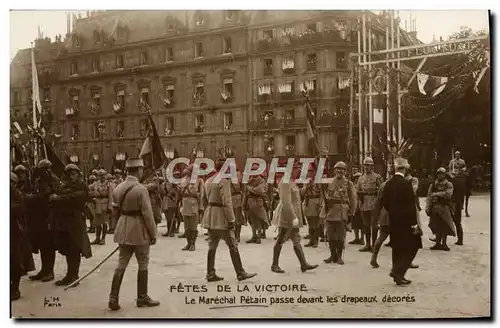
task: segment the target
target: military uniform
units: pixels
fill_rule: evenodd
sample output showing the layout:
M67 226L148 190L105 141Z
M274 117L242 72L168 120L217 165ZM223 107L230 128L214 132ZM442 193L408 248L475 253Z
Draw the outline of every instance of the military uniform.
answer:
M360 205L358 201L358 205L354 216L352 224L352 229L354 230L355 238L355 239L349 242L349 244L353 244L364 245L363 236L363 228L364 228L359 205ZM359 172L355 172L351 180L356 187L357 183L362 174Z
M354 216L357 206L357 200L354 184L344 176L337 176L334 179L332 183L328 185L326 192L327 212L325 207L323 207L325 226L327 230L328 241L331 255L328 259L324 260L327 263L335 262L339 264L343 264L342 255L344 247L347 225L349 221L350 217ZM345 170L346 164L342 162L338 162L334 168L343 169Z
M235 237L238 242L240 242L241 227L244 225L247 225L245 218L242 211L242 190L243 188L241 184L242 176L239 171L237 175L238 177L238 183L231 182L231 189L233 206L235 217Z
M251 176L248 183L245 187L245 192L243 202L244 209L252 227L252 238L246 242L249 243L254 243L261 244L261 231L267 229L269 225L267 211L265 204L267 200L267 191L268 185L262 176Z
M87 231L87 232L91 233L95 233L95 226L94 222L95 212L95 205L94 201L91 197L90 199L87 203L86 211L87 217L89 221L89 227ZM95 185L97 181L97 177L95 175L91 175L89 178L88 191L88 195L92 195Z
M376 206L377 216L379 221L378 221L380 229L380 233L373 246L372 255L370 263L374 268L378 268L379 266L377 262L377 258L381 247L385 240L389 237L390 233L389 226L389 219L387 210L382 206L381 202L384 188L388 180L382 183L378 191Z
M109 198L108 209L111 214L112 211L112 195L114 191L118 185L121 181L115 177L108 173L107 178L108 179L109 191L110 197ZM108 234L114 234L114 230L115 230L117 222L116 223L117 218L115 218L111 215L109 215L108 218Z
M90 258L92 254L86 229L86 227L83 217L85 205L88 198L87 188L81 180L81 172L75 164L69 164L65 168L66 179L57 191L55 195L51 195L50 199L54 210L54 224L56 248L60 254L65 256L67 264L67 273L63 279L56 281L56 285L61 286L69 285L78 279L81 259L82 255L86 258Z
M449 171L452 177L451 183L453 184L453 193L452 197L453 213L453 220L455 224L458 238L457 245L463 245L463 230L461 222L462 215L462 211L466 195L466 187L467 181L466 172L467 168L464 160L460 158L455 158L450 161L449 166ZM460 155L460 151L456 151L455 155Z
M150 246L156 244L156 234L157 232L148 192L146 187L139 183L139 177L129 174L124 182L117 186L113 193L112 197L113 215L117 216L118 220L114 236L114 242L118 243L119 247L119 258L117 267L114 273L108 305L111 310L119 310L119 293L123 277L132 255L136 256L138 264L137 285L137 298L136 305L139 307L145 307L158 306L160 303L151 299L148 295L148 270ZM126 163L127 169L139 175L139 168L143 168L143 161L140 159L129 159Z
M174 235L177 213L178 215L179 193L178 186L168 181L166 181L161 184L160 188L162 199L162 210L165 215L167 223L167 232L161 235L173 237ZM173 174L178 177L178 171Z
M156 176L152 179L152 181L145 185L148 191L151 200L151 204L155 221L156 225L157 224L161 223L161 208L160 187L160 183L159 178L160 177Z
M187 245L182 250L195 251L195 245L198 233L197 227L200 220L200 215L203 210L203 205L201 202L203 190L203 181L200 177L195 183L190 183L191 175L191 169L179 186L179 193L182 198L180 211L184 221L185 234L187 242Z
M206 203L206 209L203 216L203 228L208 229L209 247L207 257L207 272L206 279L210 282L223 280L223 278L217 276L215 269L215 258L220 239L223 239L228 246L233 266L239 281L245 280L255 276L255 273L248 273L244 270L234 233L236 222L232 200L231 181L227 179L223 179L217 183L213 182L217 175L208 178L204 186L206 192L204 199Z
M426 204L426 212L429 217L429 227L436 236L436 244L430 249L437 250L450 250L446 243L446 239L448 235L456 236L455 228L453 222L452 207L451 200L453 193L453 185L444 176L447 171L443 168L438 168L438 174L443 174L443 177L438 179L433 183L429 187Z
M92 244L105 245L105 237L107 233L108 229L108 223L110 216L110 203L111 189L109 183L105 180L106 175L106 171L102 169L99 172L100 179L93 187L91 196L93 197L95 205L95 213L94 222L96 229L96 237Z
M371 251L372 245L376 240L378 235L377 220L375 208L378 190L383 181L382 177L378 174L374 172L366 173L361 176L358 181L356 187L359 199L360 211L363 222L366 245L364 248L360 249L360 251ZM370 158L366 158L364 162L365 165L373 165L373 160Z
M305 247L317 247L320 233L319 228L319 216L321 209L321 186L311 181L309 184L303 186L301 192L303 200L303 212L306 217L308 222L309 232L310 239L308 244L305 245Z

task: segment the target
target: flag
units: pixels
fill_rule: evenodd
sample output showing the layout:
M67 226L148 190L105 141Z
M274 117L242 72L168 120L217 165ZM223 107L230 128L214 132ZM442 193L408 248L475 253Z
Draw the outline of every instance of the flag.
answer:
M34 109L33 107L33 123L35 130L41 123L41 119L42 107L40 99L40 93L39 88L38 77L35 60L34 54L34 50L32 48L32 54L31 58L32 62L32 100L34 100L36 109L40 118L37 122L36 117L35 107Z
M436 97L438 95L444 90L446 86L448 81L448 77L432 77L432 79L433 83L431 84L432 90L432 97Z
M488 67L483 67L479 73L477 71L473 72L473 76L475 80L474 86L473 89L476 93L479 93L478 87L481 80L486 72L486 71Z
M139 157L143 159L144 163L144 168L146 172L152 173L157 170L162 166L165 161L166 157L154 122L151 114L148 114L149 124L149 132L147 137L145 138Z
M65 165L63 162L57 155L51 146L47 143L45 139L41 139L41 143L45 149L44 150L43 155L46 151L46 159L50 161L52 163L52 167L51 169L53 173L59 177L61 177L64 172Z
M383 124L384 122L384 110L380 108L374 108L373 111L373 123L378 124Z
M422 94L427 95L426 90L425 92L424 88L429 78L429 75L421 73L417 73L417 81L419 89L419 90Z
M312 155L317 156L319 155L319 145L316 132L316 126L315 122L316 120L315 115L311 107L308 103L306 103L307 121L307 125L308 147L308 153Z

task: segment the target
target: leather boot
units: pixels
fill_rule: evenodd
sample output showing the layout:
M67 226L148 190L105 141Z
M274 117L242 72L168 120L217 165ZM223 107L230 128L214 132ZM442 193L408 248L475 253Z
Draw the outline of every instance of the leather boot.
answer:
M209 248L207 255L207 273L206 278L208 282L215 282L223 280L223 278L216 275L215 266L215 262L216 250L210 250Z
M102 227L101 225L97 226L96 225L95 232L95 238L93 242L91 242L91 245L98 245L100 243L100 239L101 235Z
M21 276L16 274L17 275L11 275L11 301L14 301L20 299L21 295L19 288L19 287Z
M119 295L120 289L125 271L123 270L116 269L113 277L110 294L109 297L108 308L113 311L115 311L120 310L119 299Z
M53 270L55 262L55 258L56 254L54 249L50 248L43 251L41 251L42 263L43 270L44 274L40 279L42 282L46 282L54 280L54 270Z
M308 264L306 260L305 255L301 246L295 246L294 249L296 255L300 263L301 267L301 271L304 272L309 271L307 270L312 270L318 267L318 265L312 265Z
M252 227L252 235L251 239L247 240L246 243L256 243L256 242L257 236L256 238L257 233L257 229L253 226Z
M240 242L241 229L241 225L236 225L235 230L235 238L238 243Z
M447 245L447 237L445 234L442 238L442 242L441 247L442 245L442 250L446 251L450 251L450 249Z
M313 228L312 231L313 234L312 243L311 247L316 248L318 247L319 233L319 229L317 228Z
M279 259L282 248L282 245L278 245L278 244L273 247L273 260L271 268L272 273L273 272L280 273L284 273L285 271L279 267Z
M195 245L198 234L198 233L197 229L196 231L191 231L190 234L190 238L191 242L188 250L190 251L194 251L196 250Z
M136 303L137 307L152 307L159 306L160 302L152 300L148 295L148 271L138 271L137 280L137 299Z
M337 259L336 263L340 265L343 265L344 263L343 258L342 260L344 247L344 242L340 241L337 241L336 249Z
M187 242L186 246L182 248L182 251L188 251L190 249L191 243L191 232L190 230L186 230L185 233L185 237Z
M79 252L76 254L72 254L71 256L67 257L68 261L68 274L69 278L68 285L79 279L79 270L81 262L81 256ZM76 284L72 287L76 287L80 284Z
M320 225L319 230L319 232L320 242L324 242L325 240L325 238L324 225Z
M370 252L372 250L371 245L371 236L369 232L368 232L366 234L365 232L366 246L358 250L361 252Z
M458 239L456 243L454 244L457 245L463 245L463 228L460 226L457 230L457 239Z
M306 247L312 247L314 244L314 239L315 233L314 229L310 228L309 229L309 239L308 243L303 246Z
M372 241L371 247L373 248L378 236L378 228L374 227L376 228L372 228L371 234L372 232L371 240L372 238L371 243Z
M102 228L102 237L99 243L99 245L105 245L105 241L106 235L108 232L108 228L107 224L104 224Z
M309 226L308 231L308 235L304 236L304 239L310 239L312 235L312 230Z
M372 253L370 264L373 268L378 268L379 266L377 262L378 252L379 254L380 246L377 250L377 247L374 247Z
M243 268L241 258L238 249L234 249L236 250L230 251L230 255L235 272L236 272L238 281L242 281L248 279L249 279L257 275L257 273L247 273Z
M337 255L335 251L334 244L334 242L330 241L327 243L329 244L330 254L331 254L329 258L322 260L326 263L333 263L337 261Z

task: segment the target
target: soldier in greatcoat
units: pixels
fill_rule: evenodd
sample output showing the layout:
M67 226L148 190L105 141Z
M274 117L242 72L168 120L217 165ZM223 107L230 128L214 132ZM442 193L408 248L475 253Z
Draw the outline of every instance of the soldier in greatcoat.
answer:
M235 223L235 237L238 243L239 241L240 243L241 227L247 225L245 218L243 214L242 205L242 176L241 172L237 169L237 174L238 182L236 183L231 182L231 187L233 207L236 220Z
M19 181L17 175L11 172L10 177L10 262L11 301L18 300L21 296L19 285L21 277L31 271L35 269L26 229L26 224L24 216L25 205L24 202L24 195L18 188Z
M161 207L162 205L160 193L160 177L156 174L149 183L145 184L145 185L148 190L151 201L151 203L156 225L158 225L161 221L162 217L161 216Z
M268 185L264 178L262 173L262 175L251 176L245 188L245 193L243 201L243 205L247 218L250 222L252 229L252 238L246 242L251 243L261 244L261 231L266 229L269 227L267 210L265 204L267 201L267 191ZM256 170L259 165L254 164L251 170Z
M209 177L204 186L206 194L204 198L206 202L205 210L203 218L203 228L208 229L209 243L209 247L207 257L207 273L206 277L207 281L212 282L223 280L223 278L216 275L215 264L216 253L220 239L224 240L229 249L231 260L238 279L240 281L254 277L257 273L248 273L244 270L242 262L234 232L236 221L232 202L231 181L228 179L220 179L220 175L216 174ZM216 163L215 170L219 173L225 161L221 160Z
M342 258L345 245L345 240L347 225L350 221L351 223L357 207L357 200L355 187L351 181L344 176L348 165L341 161L336 163L334 167L336 174L332 183L328 185L326 192L326 206L323 207L321 216L325 217L324 222L327 232L328 242L331 256L323 261L326 263L332 263L345 264Z
M352 223L352 228L354 232L354 240L350 241L349 244L360 245L364 245L363 234L363 221L361 217L360 209L359 207L360 203L358 200L358 207ZM353 168L353 172L354 172L352 177L351 180L356 187L358 181L362 174L358 172L357 168Z
M315 269L319 265L310 265L307 261L300 243L301 240L299 231L304 223L304 217L302 216L301 203L300 188L296 185L295 180L299 178L301 165L296 164L293 169L290 181L281 180L278 184L279 195L281 203L277 209L277 214L278 236L273 249L273 259L271 271L278 273L284 273L285 271L279 267L279 259L282 247L288 239L292 240L294 251L300 263L301 271L304 272Z
M38 164L34 173L34 185L33 192L26 195L25 203L26 205L26 212L27 226L30 238L30 242L34 254L40 252L42 268L35 276L30 276L30 280L46 282L54 280L54 274L55 252L52 230L50 228L50 220L51 210L49 200L50 195L54 193L60 181L50 170L52 163L46 159L42 159Z
M156 238L157 230L147 188L139 182L143 174L143 170L144 164L142 159L137 159L131 158L126 161L126 166L128 174L124 182L117 186L113 193L112 197L113 215L118 218L113 241L119 244L119 255L118 264L115 270L112 282L108 306L110 310L115 311L120 310L119 299L119 293L125 271L133 254L135 254L138 263L137 284L137 298L136 303L137 307L151 307L158 306L160 302L152 300L148 295L148 266L149 262L150 246L156 244Z
M95 204L95 213L94 222L96 230L96 234L95 239L91 244L98 245L105 245L105 238L108 231L108 220L111 212L109 207L111 192L109 183L106 179L106 172L103 168L98 171L99 177L99 181L97 181L94 187L90 196L94 198L93 199Z
M60 254L66 257L67 267L67 272L65 277L55 283L58 286L67 286L78 280L81 257L90 258L92 254L84 219L83 219L85 204L88 198L87 188L83 182L80 169L74 164L68 164L65 168L64 172L65 176L62 184L55 193L50 196L50 200L54 211L53 222L53 228L55 232L55 245Z
M453 193L453 184L446 179L446 168L440 167L437 171L437 179L429 186L426 205L426 213L429 217L429 227L436 236L436 244L430 248L433 250L443 250L448 251L450 250L447 244L447 236L450 235L456 236L455 228L453 224L453 220L452 205L451 201Z
M364 231L366 242L365 246L358 251L365 252L371 252L373 244L376 241L378 233L378 228L377 226L378 220L376 216L375 206L378 190L383 181L382 177L373 171L374 166L374 162L372 158L366 157L363 162L365 173L359 178L356 186L360 207L361 217L363 221Z
M161 184L160 189L163 204L162 205L162 209L166 219L167 223L167 231L161 235L167 237L173 237L174 235L178 211L179 197L180 197L179 192L178 186L167 179ZM177 179L179 179L181 175L179 171L174 171L173 176Z
M195 245L198 234L198 224L200 220L200 216L203 211L202 197L203 195L203 180L201 177L197 177L196 181L192 183L191 180L193 170L193 166L191 165L183 171L183 179L179 186L180 197L182 198L181 203L181 214L184 220L185 236L186 236L187 244L182 250L187 251L195 251Z
M86 212L87 210L87 217L89 220L89 225L90 225L87 231L89 233L95 233L95 226L94 222L95 212L95 203L91 197L87 203ZM95 185L97 182L97 176L93 174L89 176L88 191L89 195L92 195Z
M301 195L303 199L303 213L307 219L309 230L309 242L303 246L308 247L318 247L319 235L320 235L319 226L319 216L321 208L321 185L314 182L314 171L309 171L309 177L310 179L309 183L304 185L301 190Z

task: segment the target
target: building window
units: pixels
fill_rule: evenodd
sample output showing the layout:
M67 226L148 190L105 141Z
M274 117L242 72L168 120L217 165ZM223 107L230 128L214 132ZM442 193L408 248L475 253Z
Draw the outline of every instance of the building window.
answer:
M142 88L141 91L140 103L147 108L150 107L149 96L149 89L147 88Z
M71 129L71 140L73 141L78 140L79 136L79 125L77 124L72 124Z
M285 81L285 83L279 85L279 91L281 94L285 94L292 93L294 92L294 88L295 82L293 81Z
M263 38L264 40L268 40L273 39L273 30L264 30L263 33Z
M234 13L234 11L232 10L226 10L224 11L225 13L225 18L226 20L230 20L233 19Z
M43 89L43 101L45 102L49 102L50 100L50 88L48 87L44 88Z
M204 101L204 86L203 82L199 81L201 82L196 82L195 85L193 97L193 101L195 106L199 106L203 105Z
M301 92L307 92L311 95L314 95L315 97L317 90L317 84L316 79L310 79L308 80L304 80L300 87Z
M274 138L272 137L268 137L265 141L265 152L266 154L270 154L274 153Z
M140 59L140 64L143 65L147 65L148 63L148 53L146 51L142 51L144 52L141 52Z
M174 103L175 92L175 88L173 84L170 84L165 87L165 94L164 105L168 107Z
M317 24L315 23L308 23L307 26L307 31L310 33L316 33L317 31Z
M203 13L200 11L199 10L196 14L196 25L198 26L202 26L204 24L204 20Z
M99 111L101 107L100 94L98 91L93 91L91 95L91 97L90 110L95 113L95 112Z
M195 131L196 133L205 132L204 121L204 116L201 114L195 116Z
M93 139L99 139L100 135L99 130L99 122L94 122L92 126L92 135Z
M223 119L224 121L224 131L228 131L231 130L233 122L233 116L231 112L227 112L229 113L224 113Z
M224 37L223 40L223 53L228 54L226 53L231 53L232 51L231 41L231 37Z
M271 58L266 58L268 59L264 59L264 76L271 76L273 73L273 59Z
M72 61L70 65L70 75L74 75L78 74L78 66L76 61Z
M100 33L98 31L94 31L94 42L95 44L99 44L100 42Z
M233 79L231 78L225 78L223 81L222 90L223 88L222 93L221 95L223 100L233 99Z
M294 65L295 63L295 54L287 54L283 56L282 70L286 73L292 73L295 69Z
M350 85L350 81L349 77L344 77L340 76L342 77L336 77L337 90L338 92L339 93L347 89Z
M345 52L337 52L337 62L336 62L338 70L339 69L343 69L347 68L347 64L345 56Z
M167 117L165 120L165 135L168 136L173 135L175 130L174 127L174 118L172 117Z
M75 110L79 110L80 105L79 100L79 96L77 95L73 95L72 98L72 108Z
M286 143L285 150L288 152L294 152L295 150L295 137L294 135L290 135L286 137Z
M289 122L294 120L295 118L295 110L293 109L287 109L285 113L285 121Z
M148 120L146 119L142 119L140 122L140 135L141 137L145 137L147 133L148 129Z
M92 62L92 72L99 72L100 70L100 60L98 59L93 59Z
M113 109L116 113L120 112L124 110L125 100L125 90L121 89L123 90L117 90L116 93L116 100L114 104L113 105Z
M174 58L173 49L172 47L167 47L165 51L165 58L166 62L170 62L173 61Z
M316 53L312 53L307 55L307 70L311 71L315 71L317 66L316 67L317 59Z
M195 50L194 48L195 54L195 58L198 58L203 57L203 45L200 41L199 43L195 43Z
M117 122L116 135L116 137L121 138L125 137L124 136L124 134L125 124L123 120L121 120Z
M118 69L123 68L124 68L124 56L120 54L116 56L116 66Z

